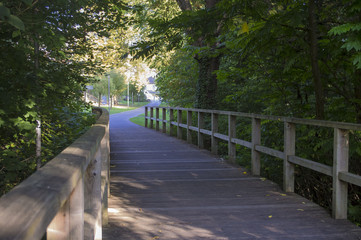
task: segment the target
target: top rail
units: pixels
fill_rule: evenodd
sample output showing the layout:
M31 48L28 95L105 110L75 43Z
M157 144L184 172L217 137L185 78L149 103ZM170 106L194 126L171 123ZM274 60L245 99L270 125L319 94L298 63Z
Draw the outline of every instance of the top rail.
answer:
M330 121L310 119L297 118L291 117L278 116L249 113L237 112L230 111L212 110L204 109L182 108L160 107L156 107L159 109L165 109L169 110L169 109L194 112L207 113L211 114L212 113L222 115L228 115L241 117L261 119L262 120L270 120L282 122L287 122L297 124L301 124L306 125L323 127L336 128L347 130L352 130L361 131L361 124L357 124L344 122Z
M198 147L204 148L204 143L203 136L208 134L211 138L211 152L217 154L218 150L218 140L228 141L228 153L229 159L234 161L236 157L236 145L240 145L251 149L252 153L251 158L252 174L256 175L260 175L260 155L265 154L283 159L283 187L286 192L294 192L294 169L296 165L304 167L332 177L333 181L332 211L333 217L337 219L347 219L347 198L348 184L352 184L361 186L361 176L354 174L348 172L349 150L349 131L361 131L361 124L318 120L256 114L227 111L199 109L186 108L156 107L145 107L145 123L151 121L150 127L153 128L153 121L156 121L156 129L159 130L159 120L164 124L168 123L170 127L170 134L172 134L172 126L177 128L177 137L182 139L182 129L186 129L187 133L187 141L192 143L190 131L194 131L198 133ZM334 129L333 160L333 165L329 166L296 156L296 125L305 125L329 128ZM276 121L284 124L284 150L281 151L261 145L261 120L265 120ZM250 142L245 140L236 138L236 117L250 118L252 122L252 138ZM223 115L228 116L228 134L222 134L218 132L218 116ZM165 115L162 120L153 117L153 108L159 113L159 109L163 109L163 114L169 109L169 121L164 121ZM204 129L204 115L209 113L211 120L211 130ZM196 113L198 120L197 126L192 126L192 113ZM183 124L181 115L183 111L187 113L187 122ZM178 112L177 119L174 118L174 112ZM150 117L148 114L148 109L150 109Z
M101 239L101 225L107 223L107 202L109 183L109 114L105 109L95 109L102 113L96 123L83 135L44 166L0 199L0 239L40 239L46 234L48 239Z

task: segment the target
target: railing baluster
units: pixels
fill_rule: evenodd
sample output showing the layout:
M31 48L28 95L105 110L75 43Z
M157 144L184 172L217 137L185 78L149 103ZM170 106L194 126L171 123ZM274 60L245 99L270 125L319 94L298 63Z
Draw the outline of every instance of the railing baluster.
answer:
M232 115L228 115L228 138L229 136L228 145L228 155L229 159L231 162L235 162L236 158L236 144L234 143L232 143L232 138L235 138L236 136L236 117Z
M347 201L348 187L348 183L339 180L339 172L348 172L349 143L349 135L347 130L344 130L336 128L334 130L334 145L333 168L333 191L332 210L333 210L332 214L335 219L347 219Z
M205 128L204 127L204 113L202 112L198 112L198 147L200 148L204 148L204 136L201 132L201 129Z
M159 119L158 121L159 117L159 109L160 108L156 107L156 131L159 131Z
M218 139L213 135L218 132L218 114L212 112L211 117L212 126L211 133L212 131L211 140L211 152L214 154L218 154Z
M148 117L147 119L148 115L148 108L149 107L145 106L145 126L147 129L148 125Z
M154 119L153 121L154 113L154 108L152 107L150 107L150 128L153 129L154 125Z
M291 123L285 121L284 126L284 151L283 172L283 188L285 192L294 192L294 164L290 163L288 160L289 156L291 156L295 155L295 142L296 136L295 125Z
M170 122L169 124L170 128L169 135L171 136L173 135L173 131L174 127L172 123L174 120L174 113L173 109L169 109L169 122Z
M260 154L255 148L256 145L260 145L261 143L261 120L256 118L252 118L252 156L251 154L252 161L251 166L252 174L255 175L260 175Z
M188 110L187 113L187 141L188 143L192 143L192 136L190 128L189 128L192 124L192 111Z
M167 132L166 119L166 108L163 108L162 111L162 132L165 133Z
M180 125L182 122L182 110L178 110L177 113L177 138L182 139L182 127L181 129Z

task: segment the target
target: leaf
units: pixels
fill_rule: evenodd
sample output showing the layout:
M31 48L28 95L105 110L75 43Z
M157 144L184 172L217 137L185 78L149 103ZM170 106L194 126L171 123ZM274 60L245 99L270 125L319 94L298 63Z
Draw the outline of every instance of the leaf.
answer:
M248 22L246 22L242 24L242 33L246 33L245 32L249 34L249 27L247 23Z
M24 31L25 30L25 26L21 19L16 16L12 15L10 15L8 21L8 23L17 28Z
M358 53L353 59L353 64L356 65L357 68L360 69L361 69L361 53Z
M361 50L361 42L356 40L354 41L348 41L344 44L343 44L342 48L346 48L348 52L349 51L353 49L355 49L357 51Z
M21 31L19 30L15 31L12 33L12 38L15 38L21 35Z
M30 6L32 5L32 0L23 0L21 1Z
M5 17L9 17L10 15L10 10L6 7L2 5L4 4L0 3L0 19L5 20Z

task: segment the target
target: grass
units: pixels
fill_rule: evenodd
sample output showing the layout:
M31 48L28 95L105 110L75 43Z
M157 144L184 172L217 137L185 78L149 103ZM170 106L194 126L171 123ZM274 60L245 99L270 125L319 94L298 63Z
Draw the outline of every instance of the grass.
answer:
M144 127L145 125L145 118L144 120L145 114L141 114L136 117L131 118L130 121L134 123Z
M128 107L130 108L124 107L113 107L110 111L109 113L110 115L119 113L132 110L139 108L137 107ZM105 106L101 107L105 109L108 110L108 107Z
M141 114L136 117L131 118L130 121L141 126L145 127L145 114ZM162 119L163 117L162 111L160 111L159 114L159 119ZM167 133L169 133L169 124L167 124ZM167 113L166 118L168 122L169 120L169 116ZM153 129L155 126L156 122L154 121ZM162 128L162 123L160 123L160 128ZM150 114L148 111L148 116L150 116ZM154 113L154 118L156 114L155 115L155 110ZM148 124L150 124L150 121L148 121Z
M131 107L141 107L146 105L150 103L148 102L134 102L134 103L133 105L131 101L129 101L129 105ZM121 106L129 106L127 105L128 103L127 101L118 101L118 104Z

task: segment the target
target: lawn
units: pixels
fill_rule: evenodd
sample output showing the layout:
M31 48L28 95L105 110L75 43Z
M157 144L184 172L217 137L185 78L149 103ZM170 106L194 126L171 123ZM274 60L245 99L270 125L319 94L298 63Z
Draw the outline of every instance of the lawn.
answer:
M141 114L136 117L131 118L130 121L134 123L144 127L145 125L145 114ZM159 119L162 119L163 116L162 111L159 111ZM169 134L169 124L167 124L167 131ZM169 114L168 115L167 113L166 118L169 122ZM155 126L156 122L154 121L153 129ZM162 128L162 123L160 123L160 128ZM154 109L154 118L156 114ZM150 114L148 111L148 116L150 116ZM150 121L148 121L148 124L150 124Z

